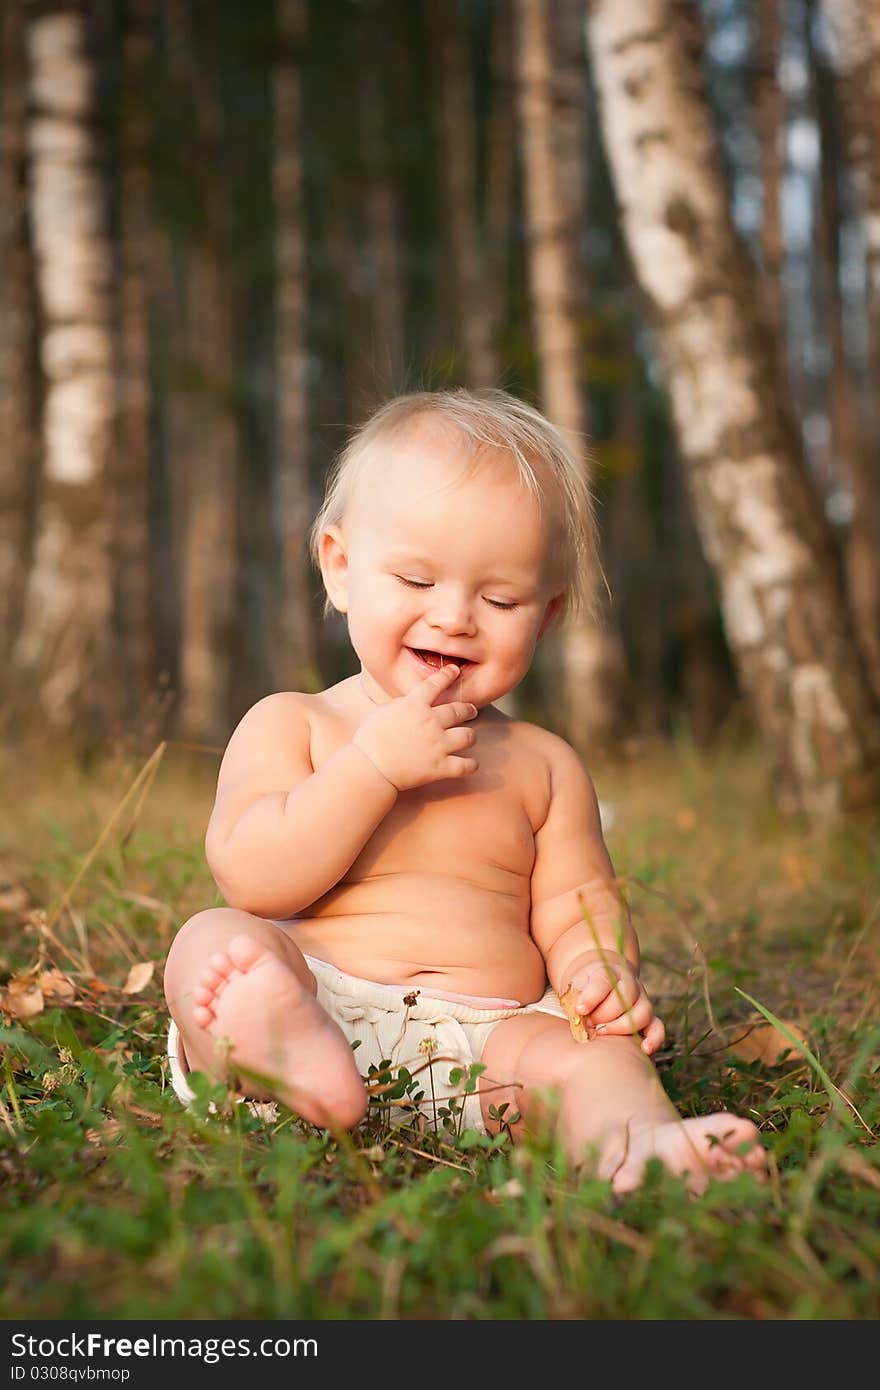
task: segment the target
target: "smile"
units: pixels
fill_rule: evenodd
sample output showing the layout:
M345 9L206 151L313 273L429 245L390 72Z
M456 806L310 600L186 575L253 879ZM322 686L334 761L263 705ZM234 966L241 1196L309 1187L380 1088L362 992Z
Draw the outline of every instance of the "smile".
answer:
M451 654L422 649L407 648L421 665L434 669L439 669L446 665L455 664L463 671L474 664L470 659Z

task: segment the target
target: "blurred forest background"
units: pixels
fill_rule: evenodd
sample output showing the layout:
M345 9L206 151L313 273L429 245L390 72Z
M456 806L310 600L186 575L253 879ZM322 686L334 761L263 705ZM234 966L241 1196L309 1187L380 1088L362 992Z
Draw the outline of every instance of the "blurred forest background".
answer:
M720 737L759 737L780 806L819 815L880 802L880 6L869 0L63 0L3 0L0 40L0 709L5 742L31 732L91 752L132 737L149 749L161 735L221 746L248 705L275 688L315 688L354 669L341 626L323 619L320 581L309 566L305 542L328 468L351 428L390 393L428 387L500 385L533 401L582 440L597 496L608 586L601 623L576 623L547 642L516 703L583 749L612 753L683 732L708 749Z

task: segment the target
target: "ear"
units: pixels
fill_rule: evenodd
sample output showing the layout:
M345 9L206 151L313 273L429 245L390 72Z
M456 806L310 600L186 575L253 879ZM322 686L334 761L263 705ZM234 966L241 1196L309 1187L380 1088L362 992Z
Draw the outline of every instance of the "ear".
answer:
M342 614L346 613L348 604L347 595L348 559L344 536L340 528L334 524L322 530L318 546L319 562L324 585L329 599L335 609Z
M538 630L536 641L539 641L557 616L562 606L564 598L564 592L561 591L550 599L547 605Z

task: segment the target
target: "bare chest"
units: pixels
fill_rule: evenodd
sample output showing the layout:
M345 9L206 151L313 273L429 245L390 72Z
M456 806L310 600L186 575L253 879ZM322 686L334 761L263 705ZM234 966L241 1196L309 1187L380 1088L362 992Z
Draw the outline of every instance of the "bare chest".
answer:
M449 875L477 886L502 892L518 891L533 869L536 816L540 816L541 772L535 759L519 750L509 724L478 726L474 754L480 763L477 771L467 778L446 780L403 792L344 877L348 883L389 875L432 874ZM317 766L353 734L352 726L345 721L329 719L319 723L313 732L312 765Z

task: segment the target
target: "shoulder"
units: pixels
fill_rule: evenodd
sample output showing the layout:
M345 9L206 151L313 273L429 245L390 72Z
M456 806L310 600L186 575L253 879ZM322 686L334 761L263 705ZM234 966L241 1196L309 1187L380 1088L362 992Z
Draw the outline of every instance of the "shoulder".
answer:
M309 723L311 711L315 697L304 693L284 691L270 694L257 701L241 718L230 739L230 745L243 737L258 735L264 729L275 731L285 728L296 729Z
M545 823L555 808L557 814L570 813L577 808L582 816L591 821L595 813L596 799L592 781L580 755L563 737L540 726L521 720L511 720L509 724L510 736L521 757L527 760L536 776L532 779L541 789L540 803L536 808L536 828Z
M523 751L528 753L544 762L552 779L582 779L589 783L589 776L582 760L574 748L562 737L540 726L523 721L511 721L511 733Z
M261 766L277 760L281 765L291 756L301 763L304 757L308 759L313 724L319 716L320 696L301 692L282 691L265 696L248 709L234 730L226 747L220 769L221 782L231 774L237 775L243 767Z

